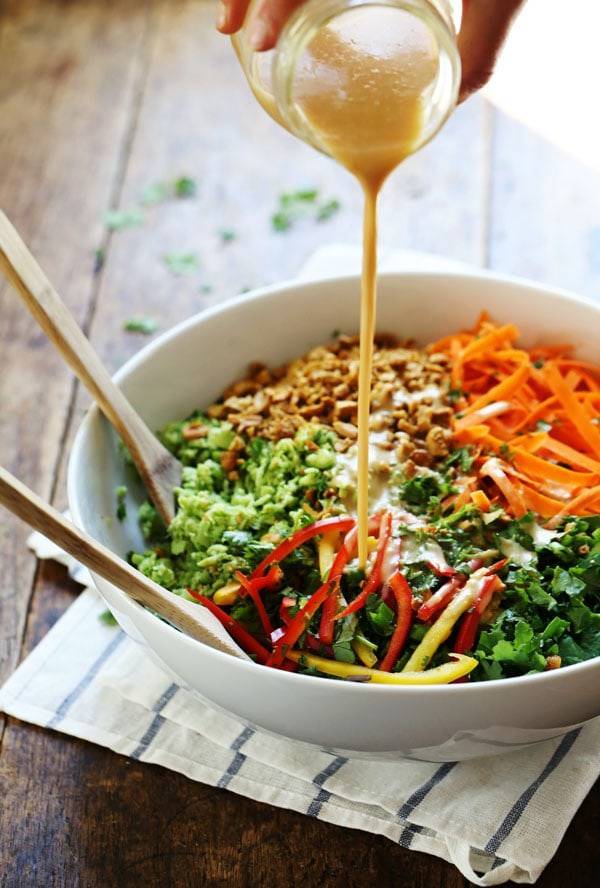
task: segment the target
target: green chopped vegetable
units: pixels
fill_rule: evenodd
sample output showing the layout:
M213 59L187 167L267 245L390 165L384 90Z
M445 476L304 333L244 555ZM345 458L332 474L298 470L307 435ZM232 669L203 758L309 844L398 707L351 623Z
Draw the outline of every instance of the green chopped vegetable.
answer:
M327 221L339 211L341 207L341 203L336 199L332 199L321 204L317 210L316 217L317 221Z
M328 220L340 209L341 205L337 199L331 199L323 201L319 200L319 190L314 188L282 193L279 198L277 209L271 218L272 228L279 233L289 230L299 219L308 215L313 215L315 220L321 222Z
M181 176L174 181L173 188L176 198L191 198L195 196L198 188L196 180L188 176Z
M98 619L105 625L110 627L114 627L118 625L117 621L113 615L109 610L105 610L98 615Z
M115 489L116 507L116 516L120 522L124 521L127 515L126 499L127 493L127 488L124 486L119 486Z
M125 210L111 210L104 214L104 222L107 229L111 231L121 230L127 228L139 226L143 223L143 215L141 211L136 208Z
M142 195L142 204L146 206L151 206L162 202L167 199L169 192L168 186L163 182L159 182L150 185L145 188Z
M128 332L150 335L159 329L159 325L157 321L150 317L132 317L124 322L123 329Z
M199 256L195 253L169 253L164 256L164 260L166 265L172 273L179 276L191 274L195 272L199 269L200 265Z

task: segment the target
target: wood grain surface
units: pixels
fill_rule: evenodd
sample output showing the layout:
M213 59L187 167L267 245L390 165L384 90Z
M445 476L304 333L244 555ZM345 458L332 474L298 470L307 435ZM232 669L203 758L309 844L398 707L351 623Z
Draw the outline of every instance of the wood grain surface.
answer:
M314 249L326 242L359 242L360 199L347 174L279 129L254 103L227 41L214 34L215 3L202 0L5 0L0 14L0 205L18 226L110 369L118 367L148 339L123 331L123 321L134 315L152 316L164 328L243 289L292 276ZM342 886L400 885L415 888L467 888L455 867L378 838L265 806L152 766L137 763L85 743L7 719L0 746L0 882L1 886L188 886ZM382 244L434 251L594 294L600 282L600 230L596 224L600 179L476 97L461 107L438 138L394 176L382 202ZM0 462L58 507L65 506L64 473L70 442L88 401L13 293L0 285ZM78 592L56 564L36 565L24 546L26 532L3 513L0 523L0 679L37 643ZM558 853L538 883L543 888L596 885L597 836L600 829L600 795L596 789L581 807ZM284 235L272 231L270 221L279 193L309 185L342 202L342 210L327 223L304 220ZM147 186L183 175L198 180L198 196L144 208L144 225L108 233L101 218L109 208L137 208ZM192 275L174 276L163 259L171 253L197 253L199 266ZM105 251L105 264L95 271L94 253L99 246ZM222 230L234 231L235 239L224 244Z

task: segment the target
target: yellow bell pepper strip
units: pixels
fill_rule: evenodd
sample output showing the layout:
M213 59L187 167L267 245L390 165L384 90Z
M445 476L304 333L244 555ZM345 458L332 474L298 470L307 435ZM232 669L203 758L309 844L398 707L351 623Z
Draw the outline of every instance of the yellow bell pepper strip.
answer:
M391 673L359 666L295 651L288 651L286 657L297 663L301 662L325 674L356 681L361 681L393 685L426 685L449 684L470 673L478 664L477 660L468 656L456 654L449 654L453 661L428 670L410 672L404 671Z
M377 663L377 657L372 648L359 638L354 638L351 643L351 647L356 655L365 666L372 667Z
M334 562L337 548L337 544L339 541L339 533L335 532L324 533L317 545L318 551L319 568L321 579L323 582L327 579Z
M438 648L450 635L460 616L471 607L480 593L481 583L489 571L485 568L480 568L470 578L462 589L457 593L425 635L405 665L403 671L408 672L425 670Z

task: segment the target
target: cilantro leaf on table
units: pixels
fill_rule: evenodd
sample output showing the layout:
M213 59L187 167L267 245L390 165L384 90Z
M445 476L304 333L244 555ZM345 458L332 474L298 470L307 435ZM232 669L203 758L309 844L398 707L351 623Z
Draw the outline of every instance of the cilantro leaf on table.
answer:
M198 255L192 252L186 253L173 252L165 255L164 260L166 266L172 273L178 276L192 274L198 270L200 266L200 261Z
M104 214L104 222L107 229L111 231L115 231L142 225L144 218L142 212L136 208L124 210L110 210Z
M148 317L132 317L125 321L123 325L123 328L126 332L137 333L145 335L150 335L159 329L159 324L154 318Z

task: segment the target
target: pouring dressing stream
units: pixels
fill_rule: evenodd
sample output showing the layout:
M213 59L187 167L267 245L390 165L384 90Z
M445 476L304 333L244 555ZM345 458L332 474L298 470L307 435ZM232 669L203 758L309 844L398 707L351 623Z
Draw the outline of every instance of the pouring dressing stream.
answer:
M439 18L429 18L431 3L341 4L330 17L306 30L314 2L300 8L282 36L283 47L273 55L272 91L265 80L265 60L249 54L243 38L234 38L234 44L257 99L274 119L344 166L358 180L364 195L362 277L361 281L357 480L358 553L360 566L365 568L368 551L369 473L369 423L372 363L376 316L377 244L377 201L382 187L389 174L433 135L455 104L459 78L459 63L438 32ZM415 7L423 7L424 17L415 14ZM290 51L285 39L294 46L295 52Z

